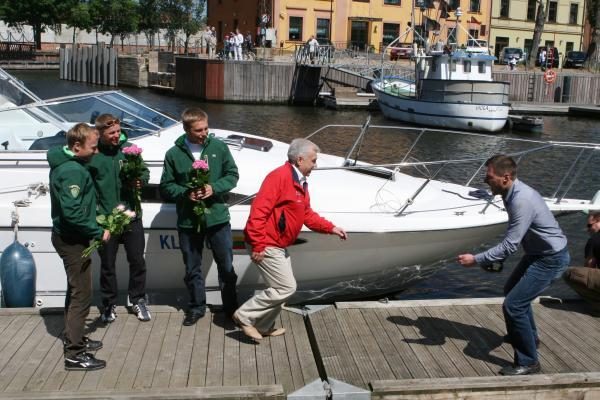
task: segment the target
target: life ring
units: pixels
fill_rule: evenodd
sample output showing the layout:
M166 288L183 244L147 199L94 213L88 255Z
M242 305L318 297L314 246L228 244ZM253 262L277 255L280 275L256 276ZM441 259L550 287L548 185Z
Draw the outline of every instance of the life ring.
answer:
M547 84L551 84L552 83L556 80L557 76L556 72L553 70L547 70L544 74L544 80Z

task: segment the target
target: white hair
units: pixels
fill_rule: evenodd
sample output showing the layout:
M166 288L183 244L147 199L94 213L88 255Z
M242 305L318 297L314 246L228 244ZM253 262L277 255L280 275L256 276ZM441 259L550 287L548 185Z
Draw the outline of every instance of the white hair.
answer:
M309 152L314 150L317 154L320 150L318 146L309 140L301 138L296 138L291 142L287 153L289 162L295 164L300 156L307 156Z

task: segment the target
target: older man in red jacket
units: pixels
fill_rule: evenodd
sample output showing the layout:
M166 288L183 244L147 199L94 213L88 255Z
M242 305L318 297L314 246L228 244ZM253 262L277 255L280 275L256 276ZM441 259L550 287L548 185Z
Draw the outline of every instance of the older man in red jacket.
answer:
M295 242L303 225L317 232L337 235L344 240L348 238L346 232L320 216L311 209L307 182L307 178L316 166L318 146L306 139L294 139L290 145L288 152L288 162L269 173L263 182L252 205L249 218L244 232L252 260L258 267L265 281L269 287L257 293L235 312L233 318L247 336L259 341L264 336L278 336L286 333L284 328L275 329L275 321L283 305L296 291L296 284L289 255L286 248Z

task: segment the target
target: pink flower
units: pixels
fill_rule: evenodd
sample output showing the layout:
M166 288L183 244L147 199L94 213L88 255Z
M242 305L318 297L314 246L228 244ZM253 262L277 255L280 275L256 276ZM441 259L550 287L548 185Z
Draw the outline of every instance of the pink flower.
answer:
M132 146L124 147L122 150L123 154L128 155L139 156L143 151L143 149L134 144L130 145Z
M207 171L209 168L208 163L204 160L196 160L192 165L192 169L197 170L202 170Z
M117 210L122 212L126 210L125 206L123 204L119 204L116 208Z
M131 219L135 218L136 214L134 211L128 210L123 211L124 214Z

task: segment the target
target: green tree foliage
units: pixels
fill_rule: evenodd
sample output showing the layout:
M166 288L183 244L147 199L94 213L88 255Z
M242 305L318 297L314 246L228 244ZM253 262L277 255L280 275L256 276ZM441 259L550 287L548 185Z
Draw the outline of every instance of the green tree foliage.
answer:
M139 14L140 18L139 23L139 30L144 33L150 46L154 47L154 38L156 34L158 34L161 27L161 0L139 0ZM160 44L160 35L159 37L159 46Z
M69 13L77 4L78 0L0 0L0 13L2 16L2 20L10 26L21 30L25 24L33 27L34 41L37 49L41 49L41 34L48 28L66 20Z
M189 36L195 34L200 30L202 23L202 15L204 8L205 0L163 0L161 9L163 18L164 26L167 32L166 36L169 42L169 47L175 51L175 39L178 31L182 31L186 34L185 49L187 53L187 48Z
M600 71L600 0L588 0L587 2L588 16L591 28L592 38L588 51L587 59L586 63L589 68L596 71Z
M113 46L115 37L119 36L122 44L127 35L137 32L139 22L138 5L135 0L90 0L90 7L91 13L94 17L94 20L98 21L98 30L102 33L111 35L111 40L110 45Z
M76 41L76 29L84 30L90 32L95 27L94 22L90 13L90 8L88 2L80 2L74 7L70 11L67 17L66 23L69 28L73 28L73 43L77 42Z

